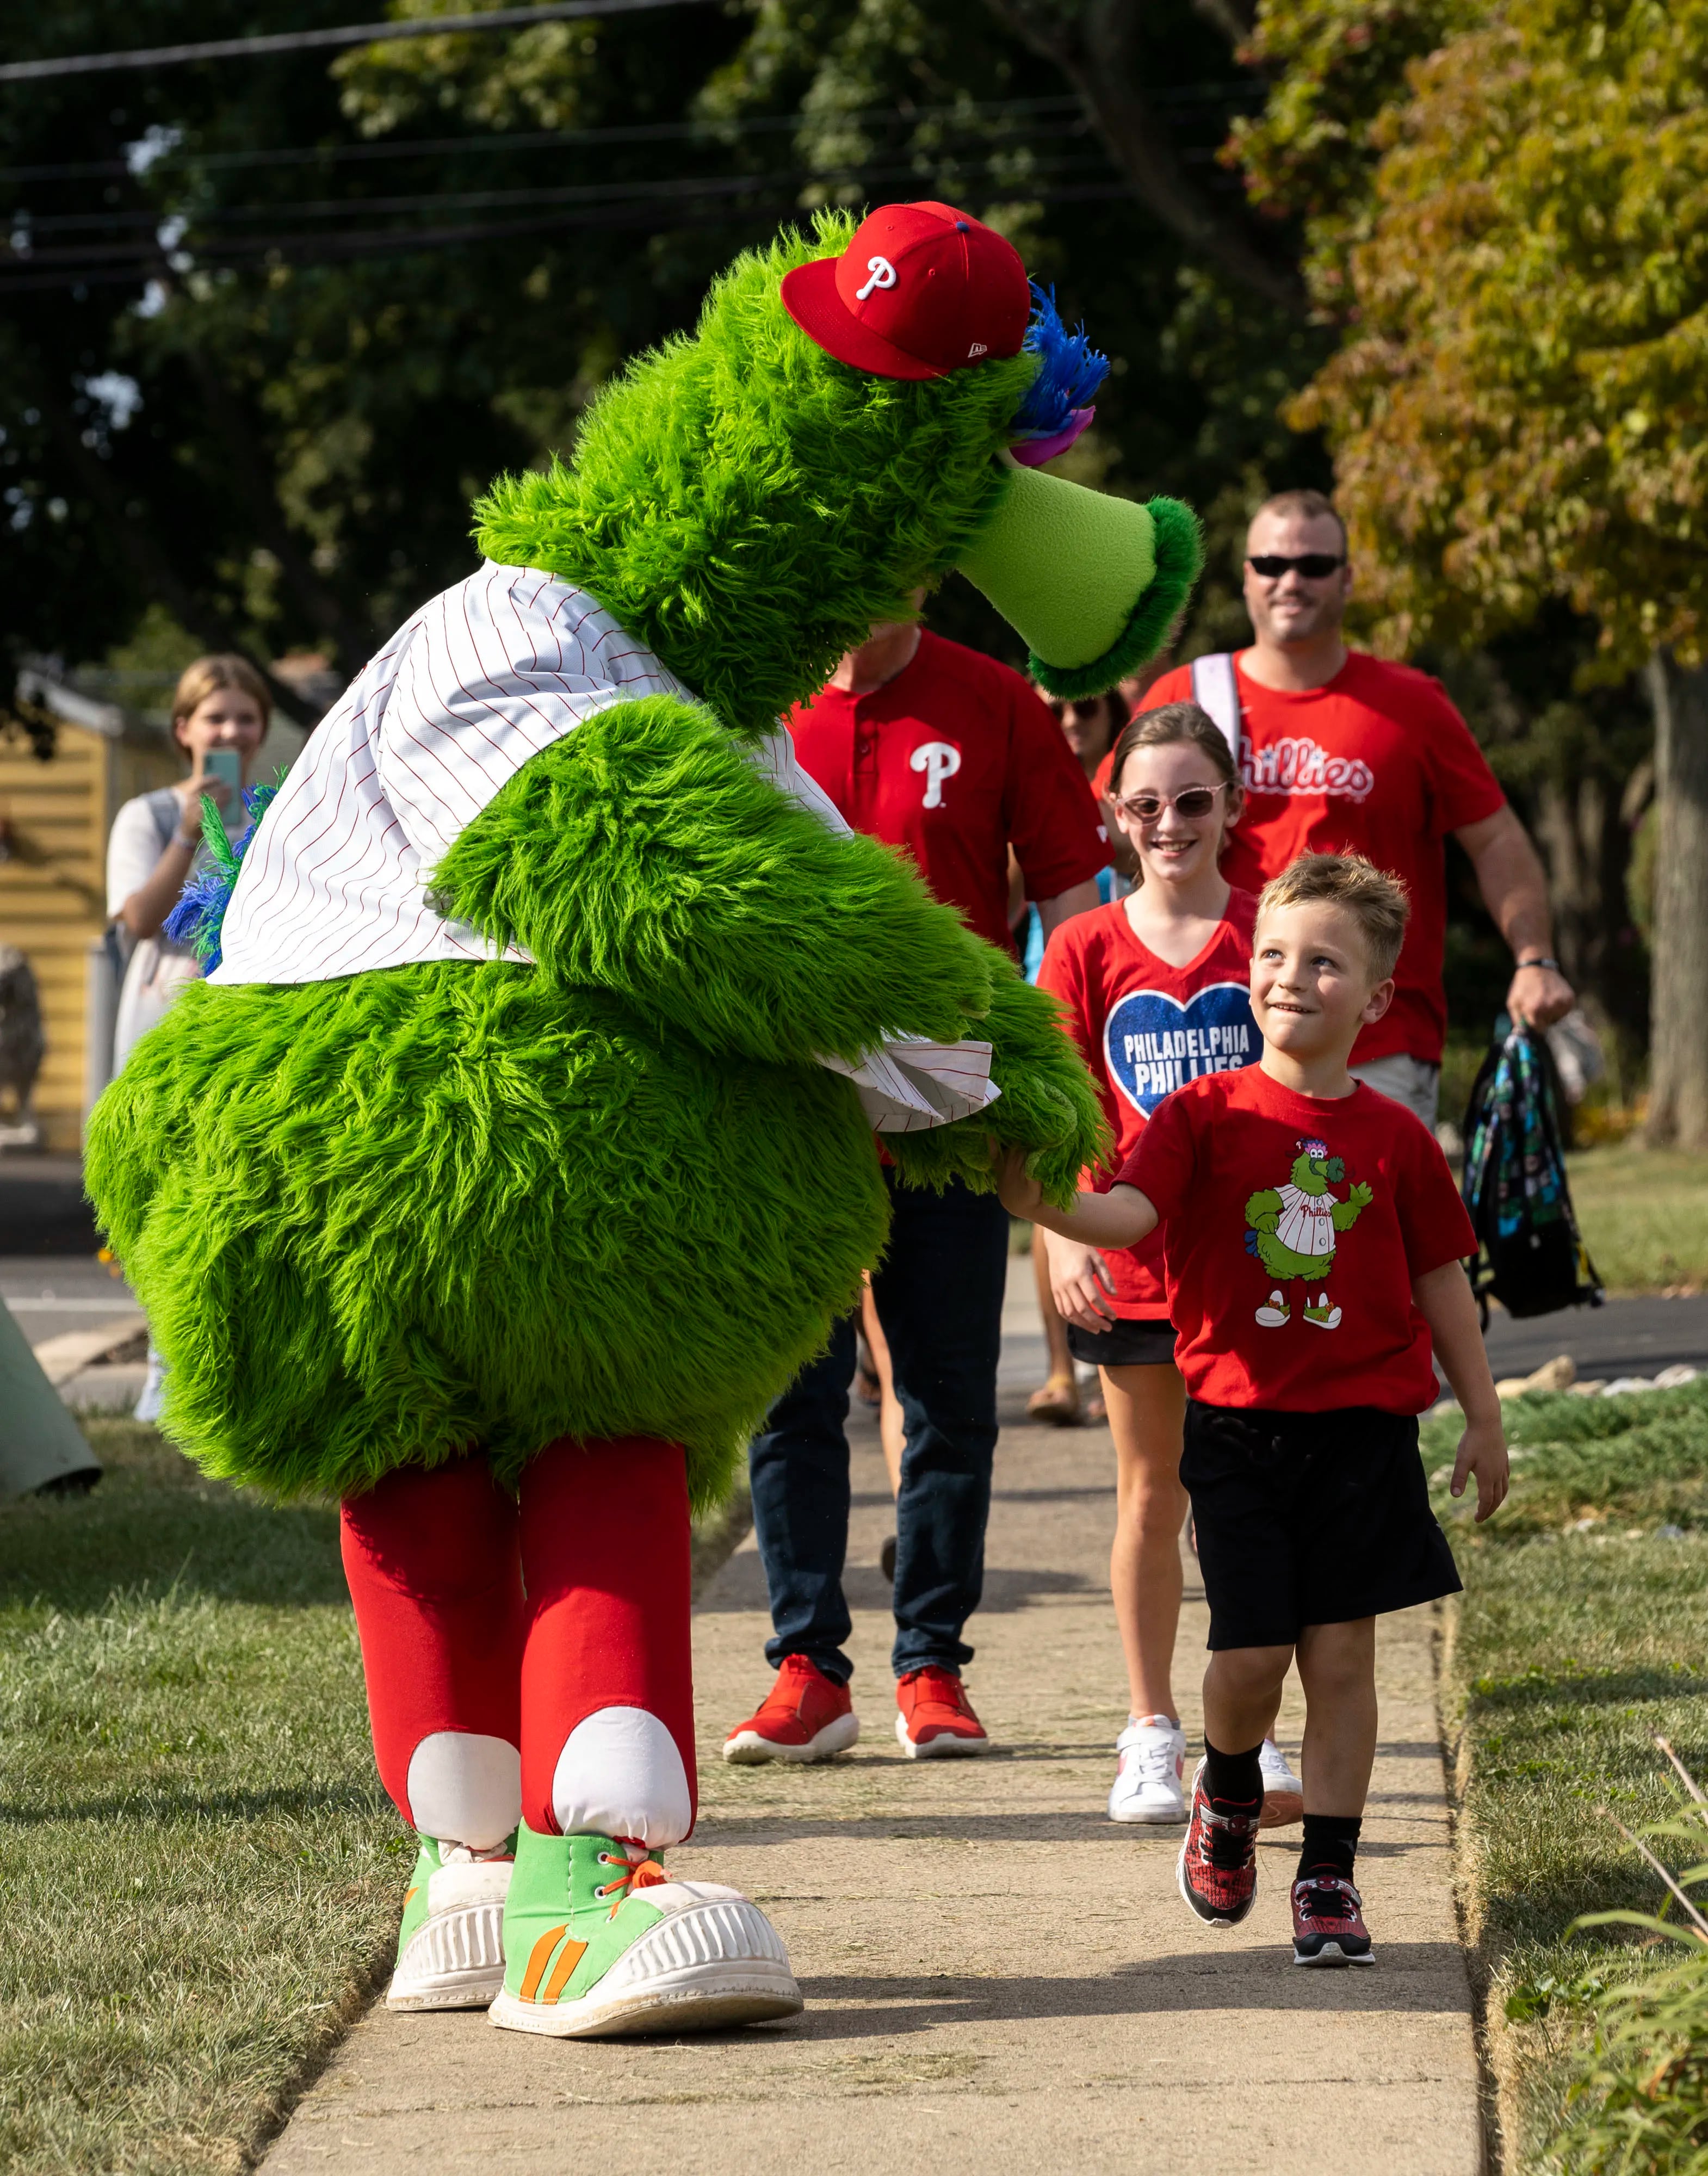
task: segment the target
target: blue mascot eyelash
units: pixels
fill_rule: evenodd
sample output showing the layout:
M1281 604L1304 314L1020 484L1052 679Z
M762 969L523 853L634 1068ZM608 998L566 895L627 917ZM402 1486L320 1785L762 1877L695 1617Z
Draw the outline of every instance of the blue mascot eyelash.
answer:
M1109 372L1108 358L1091 345L1082 325L1069 332L1057 309L1053 289L1030 283L1035 306L1023 345L1024 351L1038 354L1042 364L1014 418L1012 428L1017 438L1050 438L1067 429L1079 411L1090 405Z
M242 802L251 823L234 844L229 840L219 816L204 814L204 837L210 855L209 864L191 877L164 924L163 933L171 941L190 947L202 961L204 974L211 974L221 963L220 930L241 863L262 815L284 782L282 771L274 781L243 789Z

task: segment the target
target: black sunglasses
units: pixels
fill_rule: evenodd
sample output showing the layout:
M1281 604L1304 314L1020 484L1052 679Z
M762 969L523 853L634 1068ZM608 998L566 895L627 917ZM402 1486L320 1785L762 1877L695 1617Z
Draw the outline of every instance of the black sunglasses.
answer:
M1267 579L1277 579L1292 570L1313 581L1325 579L1346 563L1344 555L1322 553L1307 553L1292 556L1270 554L1248 556L1247 563L1259 577Z

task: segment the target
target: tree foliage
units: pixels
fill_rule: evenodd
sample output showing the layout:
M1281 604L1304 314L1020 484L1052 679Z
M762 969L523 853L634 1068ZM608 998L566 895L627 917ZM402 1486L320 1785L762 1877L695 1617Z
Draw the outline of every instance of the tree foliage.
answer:
M1708 7L1700 0L1508 0L1493 19L1461 33L1407 70L1409 95L1372 122L1376 165L1369 233L1349 250L1353 311L1343 345L1292 408L1297 422L1325 430L1335 451L1341 503L1375 574L1379 640L1398 654L1432 639L1463 646L1530 623L1556 598L1596 626L1598 672L1623 677L1665 646L1688 666L1701 662L1708 618L1708 443L1701 394L1708 351Z
M0 87L0 148L12 215L0 264L0 541L9 646L90 660L126 642L153 609L205 647L322 650L348 671L420 600L467 570L469 500L492 476L568 445L588 394L626 356L689 323L715 269L813 205L946 195L1004 226L1118 362L1082 463L1116 489L1227 503L1228 529L1268 480L1322 481L1322 455L1277 420L1277 404L1321 359L1323 335L1192 246L1180 221L1244 242L1287 275L1289 236L1245 213L1237 178L1216 163L1232 114L1259 102L1262 80L1233 57L1238 14L1175 0L1123 15L1119 83L1099 81L1097 111L1039 46L1044 30L1074 68L1110 9L1105 0L1017 7L994 0L737 0L737 4L379 42L332 59L314 52ZM8 57L171 43L230 33L215 0L70 0L17 23ZM1112 89L1144 111L1172 191L1146 195L1104 109ZM280 0L269 30L347 20L345 0ZM430 14L440 0L394 0L394 14Z

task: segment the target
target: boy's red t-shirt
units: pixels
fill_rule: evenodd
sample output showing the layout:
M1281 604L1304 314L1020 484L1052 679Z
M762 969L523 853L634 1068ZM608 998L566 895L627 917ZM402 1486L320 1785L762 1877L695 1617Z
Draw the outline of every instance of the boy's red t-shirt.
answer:
M1252 1064L1263 1047L1249 1005L1249 976L1256 896L1232 889L1222 919L1204 949L1184 966L1174 967L1150 951L1134 934L1122 900L1077 916L1058 927L1046 949L1037 984L1057 996L1095 1080L1117 1142L1107 1169L1087 1171L1085 1182L1101 1192L1136 1147L1150 1114L1171 1091L1199 1074ZM1169 1316L1160 1230L1134 1248L1105 1250L1114 1282L1113 1312L1123 1319L1163 1319Z
M1177 1331L1176 1360L1193 1399L1227 1407L1314 1412L1362 1405L1408 1416L1424 1411L1437 1397L1428 1326L1411 1300L1413 1279L1476 1251L1473 1231L1439 1145L1409 1110L1361 1084L1350 1096L1326 1101L1291 1092L1256 1066L1202 1075L1165 1098L1118 1175L1147 1195L1161 1216L1170 1316ZM1361 1205L1341 1229L1333 1221L1355 1201Z
M1229 834L1221 869L1229 883L1256 891L1303 852L1355 851L1406 881L1412 911L1397 970L1395 998L1380 1021L1363 1029L1352 1056L1354 1065L1398 1053L1439 1064L1447 1020L1442 971L1447 909L1444 835L1493 815L1505 804L1501 789L1465 721L1438 680L1412 667L1353 651L1335 677L1319 688L1297 693L1265 688L1235 666L1242 715L1241 770L1248 798L1240 822ZM1165 673L1145 692L1143 709L1192 697L1190 666ZM1100 771L1096 791L1107 793L1107 778Z

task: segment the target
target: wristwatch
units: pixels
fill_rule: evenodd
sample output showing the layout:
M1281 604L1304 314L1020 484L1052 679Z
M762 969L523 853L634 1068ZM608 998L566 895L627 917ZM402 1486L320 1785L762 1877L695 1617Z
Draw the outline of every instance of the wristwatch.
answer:
M1556 959L1546 955L1515 960L1515 971L1529 968L1540 968L1557 972L1560 971L1559 964Z

